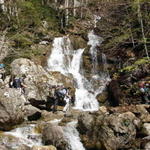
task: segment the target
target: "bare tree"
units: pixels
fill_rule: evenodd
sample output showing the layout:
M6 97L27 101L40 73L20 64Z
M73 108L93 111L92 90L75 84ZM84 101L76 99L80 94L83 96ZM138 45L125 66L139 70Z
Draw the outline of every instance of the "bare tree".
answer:
M140 0L137 0L138 12L138 18L140 23L142 34L144 45L145 50L147 58L149 59L148 49L147 46L146 42L147 42L144 31L144 26L142 16L141 9Z

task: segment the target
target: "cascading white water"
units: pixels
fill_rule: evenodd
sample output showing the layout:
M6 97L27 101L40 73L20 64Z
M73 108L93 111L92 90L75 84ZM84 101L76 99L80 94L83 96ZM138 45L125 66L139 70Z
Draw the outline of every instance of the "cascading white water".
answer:
M98 50L98 46L100 46L103 41L103 38L99 36L94 33L94 30L91 30L88 34L88 40L89 38L88 45L92 46L90 48L90 52L92 59L92 72L90 82L92 86L92 88L94 92L95 97L105 89L106 85L110 80L109 74L107 68L107 61L106 56L103 52L102 55L102 60L103 70L101 71L98 70L98 64L99 66L97 56ZM97 26L97 22L102 18L100 16L94 15L94 28L98 27Z
M66 17L65 25L67 26L68 25L69 13L69 0L65 0L65 6L66 12L65 19Z
M75 107L76 109L87 110L92 110L90 111L98 110L98 103L95 97L95 93L94 95L91 88L93 87L90 84L80 72L80 65L82 58L82 54L84 50L85 49L72 50L71 42L70 41L68 37L60 37L54 39L52 51L50 56L48 60L48 69L51 71L58 71L66 75L71 73L76 83L75 103Z
M17 138L17 140L15 143L12 139L12 142L6 141L4 141L4 145L5 143L6 145L11 147L12 148L17 148L22 145L26 145L30 147L31 147L35 145L40 146L38 145L42 145L42 143L41 134L35 132L35 125L29 125L27 126L26 126L14 129L14 130L7 132L3 133L6 135L10 135L14 137L15 138Z
M67 140L69 144L69 146L67 150L85 150L85 147L84 149L83 145L80 140L79 134L76 128L76 126L77 122L75 121L68 123L64 129L64 135Z
M89 32L88 35L88 40L89 38L88 45L90 45L91 46L90 51L90 53L92 57L92 66L93 64L92 72L93 76L94 75L98 73L97 70L98 72L97 66L98 68L97 53L97 49L98 51L97 46L101 46L99 45L103 42L103 38L100 37L94 34L94 31L93 30Z
M94 28L98 27L97 26L97 22L102 18L100 16L94 15Z
M0 5L2 10L5 11L5 7L4 4L5 4L4 0L0 0Z
M104 73L105 71L107 73L108 72L107 67L107 59L105 54L103 52L102 55L102 61Z

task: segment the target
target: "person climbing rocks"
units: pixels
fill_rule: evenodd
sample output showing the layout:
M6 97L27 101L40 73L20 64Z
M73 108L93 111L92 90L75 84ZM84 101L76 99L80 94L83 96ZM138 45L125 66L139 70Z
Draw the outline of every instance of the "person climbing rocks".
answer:
M149 84L144 81L141 81L139 84L139 89L141 94L142 100L145 102L143 103L149 104L150 102L150 91Z
M70 100L71 99L69 95L68 96L68 92L69 88L64 88L66 87L62 86L58 85L60 86L56 86L54 95L55 99L54 101L53 112L56 112L57 110L58 101L59 102L65 102L65 106L63 111L67 111L69 106Z
M18 76L12 76L10 80L11 80L10 83L10 87L13 88L19 89L20 92L24 94L25 92L26 85L23 83L24 79L22 76L22 78Z
M63 112L67 113L69 110L71 105L72 99L70 95L69 94L69 90L72 88L69 87L67 88L66 89L66 93L64 99L64 100L66 103L65 108L64 106Z
M2 63L0 63L0 81L3 82L5 78L5 65Z

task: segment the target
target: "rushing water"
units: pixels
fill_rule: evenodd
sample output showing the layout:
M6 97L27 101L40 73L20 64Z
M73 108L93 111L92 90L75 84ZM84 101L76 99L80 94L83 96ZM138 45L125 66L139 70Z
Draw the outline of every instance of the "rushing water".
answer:
M79 136L79 134L76 128L76 126L77 122L75 121L68 123L66 127L64 129L64 135L66 138L68 142L70 147L69 146L67 150L85 150L85 147L84 149L83 145L80 140L81 140Z
M50 56L48 60L48 67L50 71L58 71L65 75L70 74L72 74L73 77L75 82L76 82L76 89L75 98L76 96L75 104L75 108L85 110L97 110L98 108L98 103L95 97L92 93L89 92L87 87L89 87L91 86L80 72L81 63L82 59L82 56L84 49L73 50L71 44L70 39L67 37L60 37L54 39L53 48Z
M5 146L6 144L7 146L13 148L17 148L22 145L26 145L30 147L34 146L35 145L40 146L38 145L42 145L42 143L41 134L35 132L35 125L28 125L26 126L17 128L8 132L6 132L3 134L14 137L14 139L16 139L16 141L14 140L11 140L11 141L5 138L4 142L3 140Z
M92 111L97 110L99 106L96 98L97 94L101 93L105 86L108 80L109 79L105 76L100 76L97 72L97 68L98 64L97 59L97 46L101 45L102 39L102 38L96 35L95 35L92 30L88 35L89 39L88 45L91 45L90 51L92 56L93 62L93 72L92 79L93 80L89 81L84 77L82 73L84 69L81 66L82 59L82 55L84 51L84 49L73 50L70 39L67 36L63 37L59 37L54 39L53 46L50 57L49 56L48 63L48 69L51 71L58 71L65 75L73 74L71 75L73 76L75 83L76 87L75 98L75 108L77 109L84 110L88 110ZM92 83L96 83L97 87L96 85ZM97 83L101 82L101 84Z
M90 51L90 52L92 59L92 63L93 67L92 68L92 72L93 74L97 74L98 73L98 69L97 66L98 68L97 53L97 49L98 51L97 47L101 45L100 44L103 42L103 38L100 37L94 34L94 31L93 30L89 32L88 36L89 42L88 40L88 45L90 45L91 46Z

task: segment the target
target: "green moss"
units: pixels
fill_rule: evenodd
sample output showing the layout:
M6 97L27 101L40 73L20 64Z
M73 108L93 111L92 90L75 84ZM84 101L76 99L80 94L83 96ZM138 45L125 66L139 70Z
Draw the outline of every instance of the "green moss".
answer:
M130 66L128 66L122 69L121 72L129 72L135 69L137 67L133 65Z
M150 63L150 60L148 58L145 58L137 60L134 64L136 65L147 64L145 63Z

